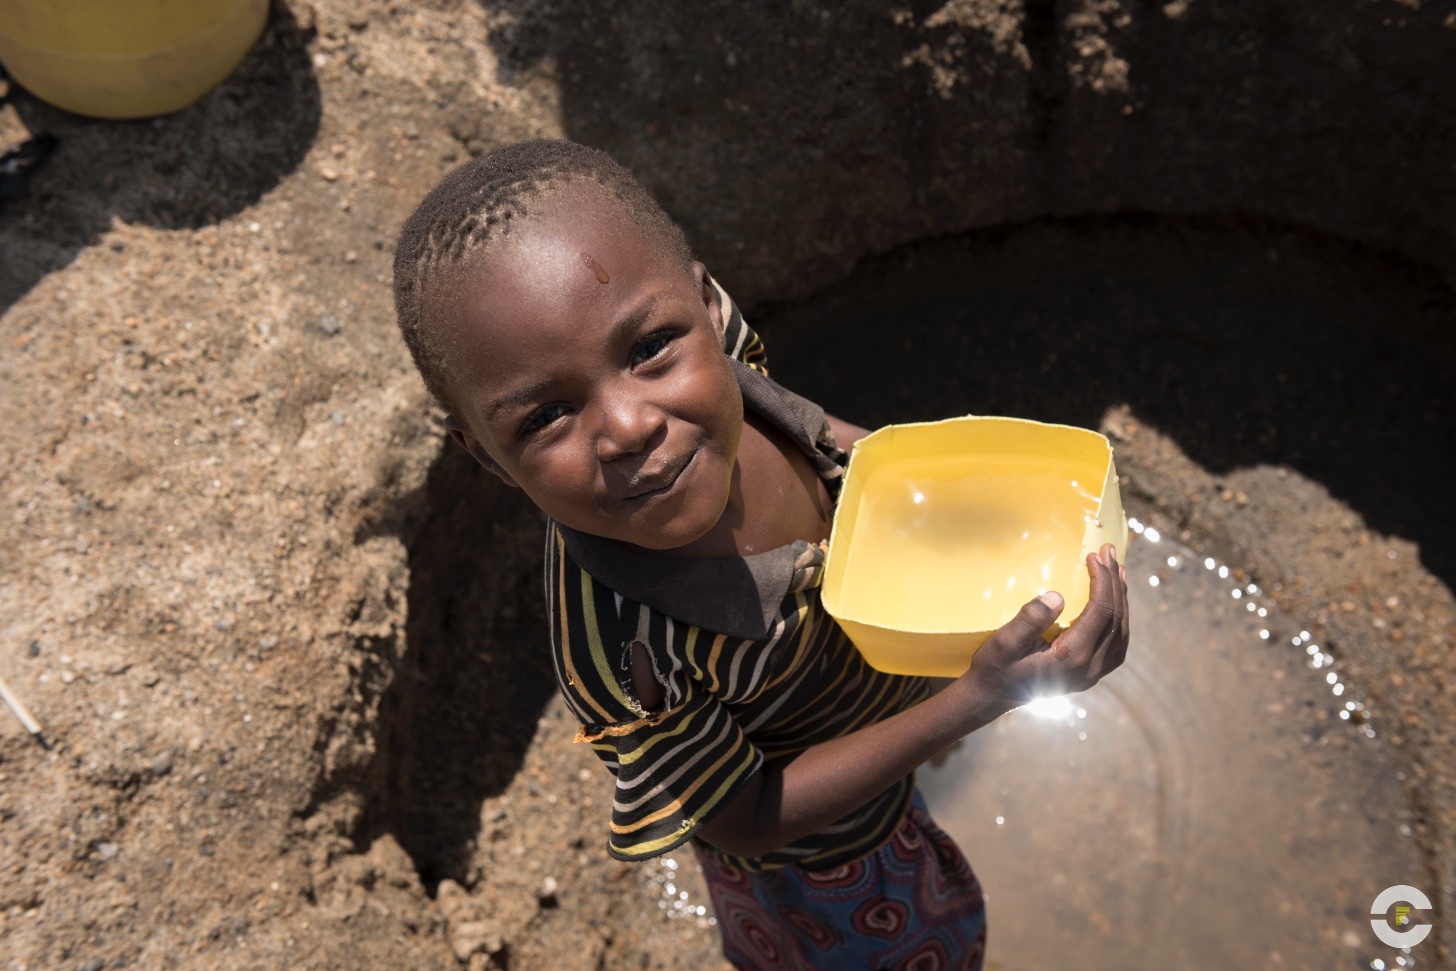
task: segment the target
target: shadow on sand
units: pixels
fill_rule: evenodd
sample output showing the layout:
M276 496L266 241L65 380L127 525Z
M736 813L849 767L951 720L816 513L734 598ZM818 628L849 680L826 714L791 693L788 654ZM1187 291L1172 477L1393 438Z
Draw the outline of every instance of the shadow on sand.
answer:
M29 176L24 190L0 202L0 314L44 275L66 264L111 227L113 220L171 229L203 227L234 214L257 201L302 161L318 131L321 111L319 89L306 46L312 32L303 30L284 4L275 1L265 33L232 75L197 103L177 113L157 119L119 122L84 118L47 105L14 86L5 100L32 134L52 136L56 143L52 155Z

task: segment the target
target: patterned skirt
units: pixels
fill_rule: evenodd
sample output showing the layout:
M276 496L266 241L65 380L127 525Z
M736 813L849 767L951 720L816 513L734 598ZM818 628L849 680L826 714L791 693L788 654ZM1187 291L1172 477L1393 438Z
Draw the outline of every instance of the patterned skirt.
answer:
M699 853L727 959L741 971L943 971L980 971L986 942L984 901L979 883L958 846L932 821L917 790L901 825L879 851L852 863L819 872L790 867L754 874Z

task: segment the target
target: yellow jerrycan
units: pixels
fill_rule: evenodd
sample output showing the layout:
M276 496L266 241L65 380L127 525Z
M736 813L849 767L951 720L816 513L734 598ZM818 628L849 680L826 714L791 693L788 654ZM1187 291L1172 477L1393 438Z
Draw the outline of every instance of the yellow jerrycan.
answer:
M0 61L14 80L40 99L61 108L87 116L112 119L148 117L178 111L199 98L229 75L260 35L267 20L269 0L0 0Z

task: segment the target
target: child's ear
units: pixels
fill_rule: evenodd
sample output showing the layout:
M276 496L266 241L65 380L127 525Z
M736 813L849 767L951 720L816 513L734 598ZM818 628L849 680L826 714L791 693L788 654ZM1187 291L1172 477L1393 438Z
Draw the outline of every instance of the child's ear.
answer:
M452 439L463 448L484 468L499 478L509 487L519 488L518 484L488 453L482 444L466 424L451 414L444 419L445 428Z
M694 262L692 269L696 281L700 289L702 298L716 331L721 338L724 334L727 321L723 320L722 308L717 289L704 264L700 262Z

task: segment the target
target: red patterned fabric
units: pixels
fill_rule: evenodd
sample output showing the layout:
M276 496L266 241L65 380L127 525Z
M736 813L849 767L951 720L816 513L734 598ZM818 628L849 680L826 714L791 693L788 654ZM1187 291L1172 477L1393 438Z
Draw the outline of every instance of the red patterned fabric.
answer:
M754 874L699 852L728 961L747 971L981 971L986 939L984 902L978 881L958 847L929 817L918 791L898 829L876 853L830 870L806 871L796 866Z

